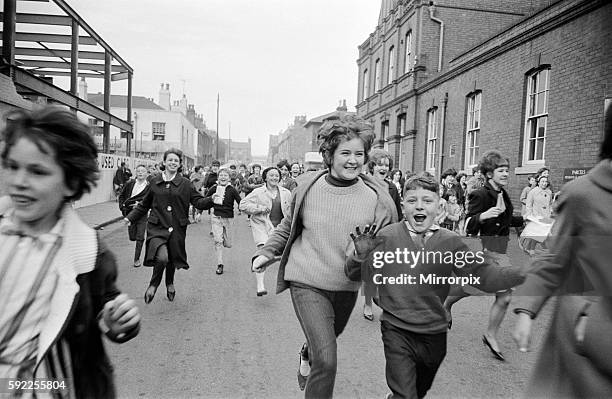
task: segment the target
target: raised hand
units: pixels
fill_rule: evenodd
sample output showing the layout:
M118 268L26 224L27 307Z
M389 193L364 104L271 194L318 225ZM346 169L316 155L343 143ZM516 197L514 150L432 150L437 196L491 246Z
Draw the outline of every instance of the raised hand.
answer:
M369 253L381 243L383 239L379 237L376 237L376 224L370 225L366 225L362 232L360 227L358 225L355 229L355 234L351 232L350 236L353 241L355 248L355 253L358 258L363 259L368 256Z

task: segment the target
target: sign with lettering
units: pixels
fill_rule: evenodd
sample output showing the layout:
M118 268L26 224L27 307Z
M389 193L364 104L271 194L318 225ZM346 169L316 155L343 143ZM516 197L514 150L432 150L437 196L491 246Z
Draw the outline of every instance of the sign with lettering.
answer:
M566 183L566 182L574 180L579 177L582 176L586 175L591 168L592 167L587 167L589 168L566 168L564 169L563 178L563 182Z

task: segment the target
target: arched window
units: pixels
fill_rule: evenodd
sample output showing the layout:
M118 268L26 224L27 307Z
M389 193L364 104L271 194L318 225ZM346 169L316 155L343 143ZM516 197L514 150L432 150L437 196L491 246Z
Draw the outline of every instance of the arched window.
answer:
M365 69L363 73L362 92L362 100L364 100L368 98L370 94L369 91L369 70Z
M378 92L381 88L381 66L380 59L375 60L375 89L374 87L375 92Z
M412 54L411 49L412 51L412 31L408 31L405 37L405 51L404 70L404 74L410 72L412 68L412 63L413 63L411 55Z
M395 50L394 46L391 46L389 50L389 54L388 61L389 62L388 66L387 81L387 85L391 84L395 77L394 75L395 67Z

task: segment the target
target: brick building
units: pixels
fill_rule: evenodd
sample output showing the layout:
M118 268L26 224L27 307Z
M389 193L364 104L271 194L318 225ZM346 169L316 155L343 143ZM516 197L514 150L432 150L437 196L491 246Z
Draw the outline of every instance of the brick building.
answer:
M310 151L311 145L311 138L304 126L306 122L306 115L298 115L300 116L295 116L294 121L289 127L279 134L278 142L276 150L276 158L272 160L275 163L282 159L286 159L290 162L303 162L305 152Z
M550 168L554 188L560 188L568 168L587 169L595 164L602 135L604 102L612 98L611 37L612 2L603 0L517 0L512 2L465 0L458 6L456 1L383 0L376 31L360 46L357 113L374 124L377 135L376 146L388 148L401 170L429 171L437 175L448 167L464 170L470 169L484 152L495 149L509 157L511 164L510 194L516 205L527 176L545 165Z

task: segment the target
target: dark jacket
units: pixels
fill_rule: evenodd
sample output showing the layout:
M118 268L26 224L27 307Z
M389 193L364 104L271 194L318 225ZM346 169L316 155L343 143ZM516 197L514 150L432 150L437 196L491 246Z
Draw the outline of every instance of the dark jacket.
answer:
M506 210L496 218L487 219L483 221L480 220L480 215L491 208L496 206L497 202L498 193L487 181L484 186L472 192L468 199L467 223L466 232L471 235L480 235L483 248L499 253L506 254L509 237L510 227L521 227L523 224L523 217L513 215L513 205L506 191L501 188L505 204Z
M211 171L205 174L203 188L207 190L208 189L217 183L218 175L218 173Z
M151 212L148 219L147 230L147 243L144 266L154 266L155 253L149 253L150 249L157 249L157 245L148 245L152 239L157 243L167 243L170 262L177 268L189 269L185 247L186 228L189 222L188 213L190 204L199 209L210 209L213 199L204 197L196 191L190 181L178 173L172 181L164 182L162 175L155 176L150 183L150 189L141 202L126 217L133 223L145 215L150 208Z
M389 189L389 193L391 197L392 198L396 208L398 216L398 220L402 220L404 217L401 205L401 201L400 196L394 183L388 180L384 180L388 183Z
M132 197L131 194L136 181L135 179L131 179L126 183L121 192L118 199L119 208L123 216L127 216L132 209L136 207L136 205L142 201L149 190L149 185L147 185L143 191Z
M526 396L531 397L564 398L600 398L609 397L612 390L612 296L612 270L611 266L612 248L612 160L602 161L585 176L566 184L558 204L558 216L553 225L550 237L546 242L549 249L535 259L523 285L518 288L513 303L516 311L520 309L526 310L536 317L550 296L558 296L549 330L542 347ZM585 322L584 337L577 336L575 329L579 321Z
M118 168L113 179L113 184L120 186L124 185L130 178L132 175L131 171L126 167L122 168Z
M240 196L237 190L229 183L226 187L223 202L221 205L213 204L214 211L214 215L225 218L234 218L234 213L233 211L234 207L233 203L235 202L239 205L241 200ZM212 202L212 196L216 191L218 185L214 185L208 189L205 195L208 199L209 197Z
M252 173L247 179L243 186L243 190L242 190L245 194L246 195L250 194L254 189L260 187L264 185L264 182L262 177L261 174L256 174Z
M98 324L98 315L102 310L105 303L117 297L120 293L115 284L117 273L116 260L108 248L100 241L95 269L89 273L78 275L77 280L80 290L76 302L73 306L74 311L62 336L66 339L70 348L76 398L112 398L116 395L113 380L113 369L103 346L102 337ZM139 330L139 326L120 339L107 335L108 338L115 342L125 342L136 336Z

